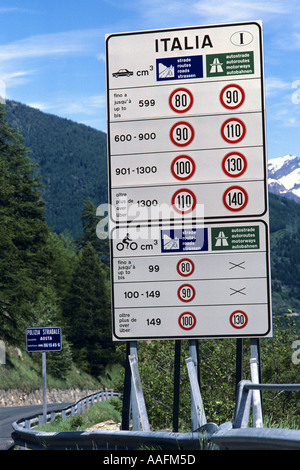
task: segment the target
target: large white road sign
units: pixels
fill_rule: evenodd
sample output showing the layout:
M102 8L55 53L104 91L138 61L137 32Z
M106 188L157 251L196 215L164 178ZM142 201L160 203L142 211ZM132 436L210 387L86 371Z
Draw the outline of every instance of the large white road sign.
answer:
M268 211L263 74L262 26L259 21L233 24L111 34L106 37L109 184L112 268L113 332L114 339L125 340L156 338L226 337L257 337L271 335L271 320L268 227Z

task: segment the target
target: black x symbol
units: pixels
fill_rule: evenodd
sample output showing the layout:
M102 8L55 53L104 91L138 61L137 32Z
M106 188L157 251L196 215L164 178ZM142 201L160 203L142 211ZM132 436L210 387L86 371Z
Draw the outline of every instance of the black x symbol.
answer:
M229 264L233 265L228 269L230 270L235 268L238 267L242 269L245 269L245 267L241 265L245 264L245 261L239 262L241 263L237 263L231 262L229 260Z
M233 288L230 288L231 291L233 291L230 295L230 296L239 293L243 295L246 295L245 291L244 293L243 291L247 288L245 287L242 288L238 290Z

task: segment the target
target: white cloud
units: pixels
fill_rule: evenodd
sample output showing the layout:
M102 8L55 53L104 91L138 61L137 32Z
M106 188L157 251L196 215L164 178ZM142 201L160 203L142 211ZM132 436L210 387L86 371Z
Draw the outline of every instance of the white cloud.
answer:
M267 77L265 81L266 85L265 87L266 91L266 95L269 96L279 91L288 90L292 89L291 88L291 82L288 82L276 77Z
M293 9L297 7L296 0L217 0L164 0L164 3L159 0L140 0L136 4L136 9L143 17L153 22L162 22L166 21L170 25L172 21L183 24L210 24L242 21L261 20L268 21L285 14L292 14ZM180 24L174 24L175 27Z
M33 36L22 40L20 40L4 45L0 45L0 62L14 60L46 57L53 56L61 56L73 54L78 54L90 52L96 53L99 46L99 42L103 37L103 32L98 29L94 30L90 30L74 31Z
M50 102L32 102L26 103L30 106L38 109L44 112L64 116L69 118L70 116L80 114L89 116L90 115L97 115L98 111L105 108L106 104L106 95L96 95L94 96L86 97L82 97L76 96L76 98L72 97L72 96L54 99Z
M86 30L73 31L58 33L39 35L34 36L13 42L4 45L0 45L0 79L5 82L7 89L22 85L27 84L40 74L41 76L44 72L44 63L41 65L40 59L59 58L63 58L77 56L90 56L96 59L100 49L104 42L104 35L101 29L90 29Z
M257 20L262 19L262 16L269 15L282 15L288 11L287 6L288 2L279 0L267 1L259 1L255 0L251 1L243 0L205 0L194 3L193 7L196 13L208 19L217 18L223 22L229 21L250 20Z
M0 10L0 14L4 14L8 13L29 12L33 10L29 10L17 7L1 7Z
M4 71L2 74L0 71L0 75L1 79L5 82L7 88L9 88L27 83L28 83L29 79L30 76L34 75L36 71L34 70L29 70L25 71L21 70L23 71L8 72Z

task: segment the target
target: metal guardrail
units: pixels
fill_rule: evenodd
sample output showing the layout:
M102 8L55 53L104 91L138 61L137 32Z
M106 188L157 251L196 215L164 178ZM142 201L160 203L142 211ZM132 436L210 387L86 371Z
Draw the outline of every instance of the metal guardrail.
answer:
M34 429L34 427L38 426L44 422L43 414L18 420L12 424L14 431L12 435L15 445L28 449L39 450L132 450L140 449L151 446L151 448L174 450L184 449L188 450L201 449L205 446L210 446L207 439L218 427L212 423L207 424L197 432L185 433L138 431L85 431L63 432L45 432ZM88 407L100 401L106 400L113 397L120 397L120 394L111 390L105 390L89 396L82 399L70 406L59 411L53 411L47 414L47 422L51 422L58 416L62 416L62 419L72 416L84 413Z
M201 449L248 450L300 450L300 430L269 428L264 428L262 422L261 404L258 395L253 399L255 392L265 390L300 391L300 384L260 384L249 381L241 381L238 385L237 399L233 421L225 423L219 426L213 423L207 423L203 406L199 385L196 384L195 371L190 357L186 361L189 373L193 398L198 414L198 430L190 433L151 432L148 427L147 419L145 430L141 431L101 431L67 432L50 433L31 429L43 422L43 415L35 416L12 423L14 431L12 435L15 445L36 450L127 450L147 448L162 450L196 450ZM117 397L121 395L108 389L84 398L67 408L47 414L47 420L52 421L59 413L64 419L70 416L83 413L89 406L112 397ZM253 427L249 427L249 421L251 405L253 413ZM138 400L142 403L141 392ZM251 378L256 378L255 373Z
M220 449L235 450L300 450L300 430L269 428L263 428L261 417L262 416L261 409L258 409L260 405L253 400L253 391L271 390L292 391L300 391L300 384L259 384L244 380L238 384L237 400L233 422L232 429L219 430L211 436L211 442L217 445ZM253 419L254 427L248 428L250 415L251 403L253 410Z

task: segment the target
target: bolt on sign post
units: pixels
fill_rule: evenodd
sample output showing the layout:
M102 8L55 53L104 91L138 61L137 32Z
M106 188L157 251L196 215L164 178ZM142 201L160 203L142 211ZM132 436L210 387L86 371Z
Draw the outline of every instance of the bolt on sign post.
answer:
M113 338L119 340L250 337L258 338L272 335L269 248L269 222L267 185L262 30L262 22L252 22L124 33L107 35L106 44L109 185L112 276Z
M26 348L27 352L42 352L42 366L43 388L43 420L46 424L47 411L46 378L46 352L55 351L61 351L62 347L61 334L61 327L39 327L35 328L26 328Z

